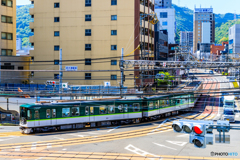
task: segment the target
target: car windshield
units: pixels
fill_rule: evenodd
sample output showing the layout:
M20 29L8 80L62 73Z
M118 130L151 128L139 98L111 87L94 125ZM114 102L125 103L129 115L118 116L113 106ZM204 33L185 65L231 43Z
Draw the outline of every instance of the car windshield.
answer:
M233 102L225 102L225 105L229 106L233 106Z
M234 112L232 111L224 111L224 115L234 115Z

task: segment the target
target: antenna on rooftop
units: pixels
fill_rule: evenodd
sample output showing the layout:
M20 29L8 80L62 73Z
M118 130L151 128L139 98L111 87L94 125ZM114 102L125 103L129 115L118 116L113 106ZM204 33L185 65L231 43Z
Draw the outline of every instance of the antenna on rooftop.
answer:
M236 9L234 15L234 20L236 21L237 20Z

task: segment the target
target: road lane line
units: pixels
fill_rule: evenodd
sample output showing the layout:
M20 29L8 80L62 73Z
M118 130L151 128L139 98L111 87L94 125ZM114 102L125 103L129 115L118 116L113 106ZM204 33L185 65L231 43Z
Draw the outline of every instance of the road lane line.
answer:
M129 151L142 156L151 160L155 160L157 158L159 160L163 159L162 158L157 156L157 155L152 154L142 150L138 148L133 146L133 145L130 144L126 147L124 148ZM152 158L148 157L145 156L149 155L153 157Z
M168 121L168 117L167 119L163 121L160 125L150 132L147 134L150 134L156 131L157 129L158 131L158 127L159 128L165 123Z
M107 131L108 132L110 132L120 127L121 126L118 126L114 128Z
M21 146L17 146L15 149L15 151L20 151Z
M48 143L47 145L47 149L49 148L53 148L52 147L51 143Z
M174 150L178 150L174 148L173 148L163 145L153 142L153 144L157 145L158 146L163 147Z
M31 150L35 150L36 148L36 144L38 143L35 142L33 143L32 144Z
M167 139L167 142L175 145L182 146L186 145L187 143L188 142L175 141L168 141Z

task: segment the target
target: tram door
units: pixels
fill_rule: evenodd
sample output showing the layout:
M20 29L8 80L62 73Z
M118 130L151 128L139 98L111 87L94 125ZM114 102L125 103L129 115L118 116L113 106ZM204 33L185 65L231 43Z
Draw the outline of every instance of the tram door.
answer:
M40 116L39 110L35 110L34 117L35 120L34 123L35 126L40 126L39 114Z
M51 119L52 125L56 125L57 124L56 113L56 109L52 109L52 121Z
M92 105L90 108L90 121L93 122L95 121L94 111L94 107Z
M130 118L129 117L128 104L124 104L124 106L123 110L124 114L123 113L124 117L122 118L126 119Z

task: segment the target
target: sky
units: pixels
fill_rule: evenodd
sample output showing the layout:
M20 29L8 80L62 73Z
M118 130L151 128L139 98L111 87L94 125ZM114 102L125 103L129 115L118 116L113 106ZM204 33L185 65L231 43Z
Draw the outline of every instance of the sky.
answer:
M187 7L193 10L195 5L196 5L197 8L200 8L200 4L202 8L207 8L211 6L213 7L214 14L215 13L219 14L219 13L223 14L228 13L235 13L240 14L240 0L204 0L172 0L174 4L179 5L183 7ZM30 1L28 0L17 0L17 5L21 5L30 4Z
M193 11L195 4L196 6L196 8L200 8L200 4L201 6L201 8L210 8L208 7L212 6L214 13L218 14L233 13L240 14L240 0L172 0L173 3L182 7L186 7L192 9Z

